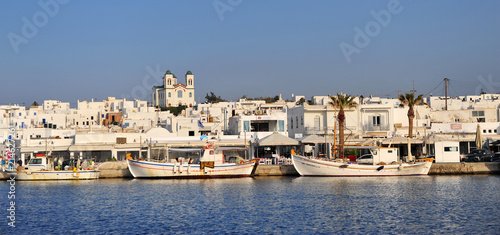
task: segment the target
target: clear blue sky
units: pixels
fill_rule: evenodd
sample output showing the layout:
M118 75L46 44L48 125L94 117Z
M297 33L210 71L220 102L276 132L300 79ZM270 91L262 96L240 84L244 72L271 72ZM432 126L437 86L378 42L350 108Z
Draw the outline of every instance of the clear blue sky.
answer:
M45 99L57 99L74 104L77 100L123 96L149 99L151 85L160 83L146 78L146 89L143 88L144 77L149 76L148 68L159 68L162 75L168 68L182 80L186 71L191 70L195 76L196 101L203 101L206 93L212 91L226 99L236 99L244 95L251 97L282 95L288 99L293 94L306 96L335 94L341 92L353 95L396 96L398 90L410 91L414 80L416 92L426 94L434 88L447 76L450 80L450 95L475 94L481 88L488 92L500 92L500 1L415 1L401 0L398 5L390 0L370 1L259 1L255 0L179 1L72 1L66 4L58 4L58 10L51 4L47 11L36 1L0 1L0 75L1 81L0 104L40 102ZM369 43L358 41L358 53L351 53L349 62L341 49L342 43L356 47L356 27L366 34L366 25L370 31ZM381 16L380 24L370 11L390 13L390 20ZM444 95L442 84L433 91L433 95ZM38 32L30 31L23 19L27 19Z

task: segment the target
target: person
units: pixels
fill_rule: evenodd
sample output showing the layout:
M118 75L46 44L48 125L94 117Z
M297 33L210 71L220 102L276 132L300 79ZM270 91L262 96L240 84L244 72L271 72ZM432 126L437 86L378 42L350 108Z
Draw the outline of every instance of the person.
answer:
M292 148L291 153L292 155L296 155L295 148Z
M17 160L18 166L22 166L22 160L20 159L18 161Z

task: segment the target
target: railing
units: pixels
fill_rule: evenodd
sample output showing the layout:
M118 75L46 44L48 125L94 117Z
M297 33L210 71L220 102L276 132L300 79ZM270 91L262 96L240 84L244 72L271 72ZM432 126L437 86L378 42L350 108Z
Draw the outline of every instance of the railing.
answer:
M364 127L363 127L365 131L390 131L389 125L380 125L376 126L370 125L364 125Z

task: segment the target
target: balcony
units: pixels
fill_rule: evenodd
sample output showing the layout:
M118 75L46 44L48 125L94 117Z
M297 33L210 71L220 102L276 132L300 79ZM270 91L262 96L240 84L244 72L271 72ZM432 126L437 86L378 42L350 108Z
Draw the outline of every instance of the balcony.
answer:
M370 124L371 125L364 125L363 127L364 131L390 131L389 125L379 125L375 126Z

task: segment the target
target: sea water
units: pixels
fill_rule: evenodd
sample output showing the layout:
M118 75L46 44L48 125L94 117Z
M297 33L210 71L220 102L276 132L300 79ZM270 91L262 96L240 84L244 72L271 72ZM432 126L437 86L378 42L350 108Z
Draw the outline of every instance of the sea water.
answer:
M1 182L2 205L0 234L111 234L219 234L223 233L242 234L400 234L500 234L500 176L433 176L411 177L324 178L306 177L264 177L229 179L175 180L109 179L83 181L15 182L15 200L7 199L11 188L8 181ZM15 228L9 225L9 205L13 200L15 204Z

